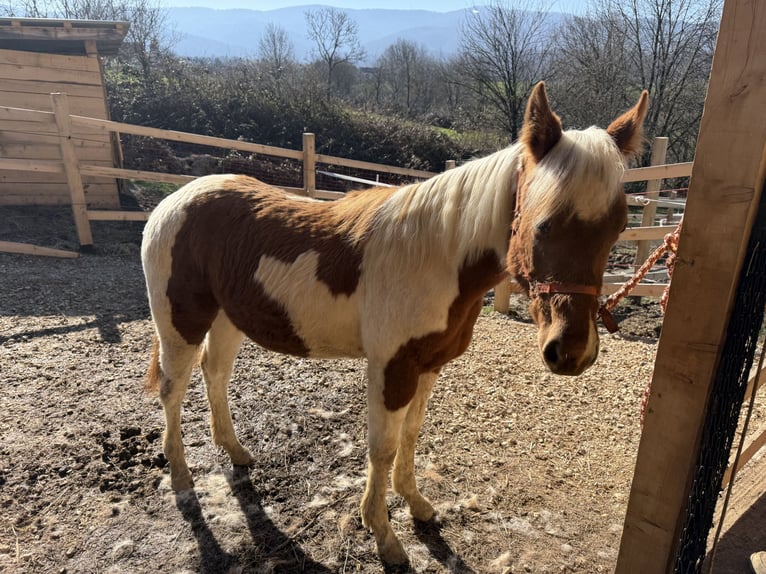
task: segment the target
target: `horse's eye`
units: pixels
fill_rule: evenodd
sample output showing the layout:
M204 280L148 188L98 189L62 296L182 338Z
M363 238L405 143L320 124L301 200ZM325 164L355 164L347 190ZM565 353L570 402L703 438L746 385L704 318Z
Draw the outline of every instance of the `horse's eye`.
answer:
M550 230L550 222L546 220L540 223L536 226L537 232L542 235L547 235Z

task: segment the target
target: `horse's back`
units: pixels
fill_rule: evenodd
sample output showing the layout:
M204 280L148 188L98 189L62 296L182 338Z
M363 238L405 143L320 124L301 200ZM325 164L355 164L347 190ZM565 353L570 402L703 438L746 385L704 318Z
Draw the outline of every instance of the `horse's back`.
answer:
M157 307L165 307L175 329L190 344L200 344L217 313L222 309L238 329L266 348L295 355L340 356L361 354L358 331L358 313L355 296L359 282L361 252L337 232L325 214L327 204L290 195L251 178L240 176L207 176L190 183L161 202L147 224L142 251L150 299L157 299Z

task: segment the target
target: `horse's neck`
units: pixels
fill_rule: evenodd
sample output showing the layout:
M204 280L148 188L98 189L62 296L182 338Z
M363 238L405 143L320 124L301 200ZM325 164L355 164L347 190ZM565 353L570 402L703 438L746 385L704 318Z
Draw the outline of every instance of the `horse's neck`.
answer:
M508 247L510 227L513 215L517 180L516 175L519 156L519 146L513 146L481 159L470 162L461 167L442 174L443 182L435 182L432 192L442 195L436 203L442 207L441 217L446 229L453 228L455 235L455 246L463 258L471 259L480 256L490 249L496 251L499 257L504 259Z

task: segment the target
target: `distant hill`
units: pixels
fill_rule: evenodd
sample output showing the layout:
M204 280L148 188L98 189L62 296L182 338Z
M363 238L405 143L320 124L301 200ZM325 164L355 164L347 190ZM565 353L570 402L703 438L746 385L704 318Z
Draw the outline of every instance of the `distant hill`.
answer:
M169 19L182 37L175 47L177 55L192 57L227 57L256 56L258 44L269 22L286 29L294 46L296 58L300 61L310 60L313 46L307 34L304 12L320 6L301 6L267 11L236 9L223 10L206 8L186 7L168 8ZM470 9L447 12L437 12L422 10L349 9L344 11L357 23L360 40L368 55L366 63L374 62L388 46L401 38L421 44L435 57L448 57L458 52L460 24ZM559 21L562 15L552 14L554 23Z

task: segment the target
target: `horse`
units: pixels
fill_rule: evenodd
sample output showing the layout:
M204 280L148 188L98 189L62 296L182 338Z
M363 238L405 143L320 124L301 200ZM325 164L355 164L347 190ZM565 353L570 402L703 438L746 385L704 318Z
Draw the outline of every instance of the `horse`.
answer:
M404 497L415 520L428 521L434 517L434 506L419 492L414 475L414 451L431 391L442 367L467 349L486 293L510 274L528 294L542 360L553 373L577 376L597 360L599 340L596 326L598 298L610 248L626 225L627 209L621 181L627 158L638 150L649 97L644 91L637 103L605 129L563 130L560 119L551 110L542 81L530 92L519 142L419 183L355 192L331 203L289 193L241 175L210 175L194 180L161 201L146 223L141 254L156 337L146 387L159 393L165 416L164 452L169 463L172 490L178 492L194 488L181 439L181 405L197 358L201 367L211 411L212 441L225 449L234 465L253 465L254 458L235 435L226 395L233 363L245 336L267 349L304 358L364 357L367 361L368 475L360 509L363 525L372 531L381 560L389 564L407 563L408 556L389 523L385 498L391 469L393 489Z

